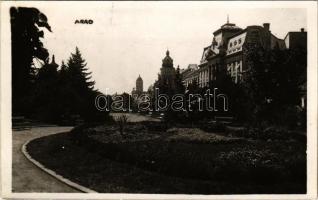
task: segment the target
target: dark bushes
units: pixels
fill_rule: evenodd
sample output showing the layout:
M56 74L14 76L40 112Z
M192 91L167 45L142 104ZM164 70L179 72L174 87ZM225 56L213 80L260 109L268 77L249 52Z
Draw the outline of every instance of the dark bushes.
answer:
M203 123L200 125L201 129L207 132L224 132L226 127L223 123L217 122L212 122L210 123Z
M292 130L294 131L292 131L287 129L283 127L278 127L272 126L265 128L261 128L249 127L250 128L239 127L241 128L228 126L226 128L226 134L238 137L242 137L254 139L266 140L270 141L271 140L296 140L305 143L307 138L305 133L301 131Z
M83 126L73 130L74 137L80 137L80 145L101 156L123 163L133 166L171 176L189 179L202 180L214 180L231 182L236 183L247 183L268 184L279 183L283 181L292 181L305 183L306 178L306 146L296 141L292 142L285 141L277 142L269 142L259 141L251 142L245 141L230 143L202 144L176 141L168 142L163 137L149 140L133 142L113 143L102 143L87 136L94 133L90 132L89 126ZM164 126L159 122L143 122L141 126L157 131L164 131ZM253 132L250 136L261 138L263 133ZM283 144L284 149L280 148Z

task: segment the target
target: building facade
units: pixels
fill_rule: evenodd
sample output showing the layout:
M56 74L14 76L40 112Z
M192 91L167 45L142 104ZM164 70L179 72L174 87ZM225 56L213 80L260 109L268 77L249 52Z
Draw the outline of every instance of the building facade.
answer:
M186 88L191 84L195 82L196 83L200 82L199 81L198 72L198 65L196 64L189 64L187 68L181 71L183 81L184 85Z
M243 29L228 21L227 23L223 25L213 33L213 38L211 44L203 49L202 57L198 66L195 70L186 69L182 71L183 83L186 88L192 80L197 80L198 86L202 88L207 87L213 82L217 80L219 72L223 71L230 75L233 81L236 83L243 81L245 73L249 70L247 66L247 60L246 55L249 47L257 46L261 46L262 48L267 50L277 48L282 49L300 47L307 47L307 34L302 28L300 32L289 32L284 40L278 38L270 32L270 23L265 23L261 26L255 25L249 26Z
M136 81L136 92L141 93L143 92L143 81L141 77L140 78L140 74Z
M300 32L290 32L285 36L284 41L286 46L286 50L287 49L303 48L306 49L307 47L307 32L305 32L304 28L301 28Z
M132 95L136 95L140 96L140 95L144 94L143 87L143 81L140 75L139 75L137 79L136 80L136 87L133 88Z

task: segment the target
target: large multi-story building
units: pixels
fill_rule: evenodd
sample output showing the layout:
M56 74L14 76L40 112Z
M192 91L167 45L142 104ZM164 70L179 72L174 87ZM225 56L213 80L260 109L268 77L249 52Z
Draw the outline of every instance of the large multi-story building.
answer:
M232 35L229 39L227 43L227 49L225 54L225 58L226 70L231 76L234 82L237 83L241 81L243 77L245 72L248 70L247 65L247 61L245 56L248 50L248 47L252 46L259 45L265 49L275 49L273 48L286 49L285 45L284 40L278 38L271 33L270 28L270 23L264 23L263 26L249 26L243 30L236 34Z
M228 21L213 33L213 38L211 44L203 49L203 53L197 69L189 68L182 71L183 81L186 87L195 79L200 88L207 87L209 84L217 79L218 72L225 71L231 76L233 81L237 83L243 80L244 74L247 70L247 61L246 54L249 48L248 47L257 45L262 47L265 49L272 49L277 48L282 49L298 47L306 47L307 43L307 34L302 28L300 32L289 32L284 40L278 38L270 32L270 23L265 23L261 26L255 25L249 26L243 29Z

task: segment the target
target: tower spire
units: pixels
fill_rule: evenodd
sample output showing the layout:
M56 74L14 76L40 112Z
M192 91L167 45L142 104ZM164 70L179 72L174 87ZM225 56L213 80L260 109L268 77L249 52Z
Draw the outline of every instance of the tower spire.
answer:
M53 53L52 58L51 65L56 66L54 67L58 67L58 66L55 62L55 57Z
M227 14L227 23L229 23L229 14Z

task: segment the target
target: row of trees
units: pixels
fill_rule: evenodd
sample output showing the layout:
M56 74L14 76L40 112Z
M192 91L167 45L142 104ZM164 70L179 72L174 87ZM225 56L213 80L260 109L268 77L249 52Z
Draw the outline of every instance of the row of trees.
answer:
M78 118L80 118L86 121L92 121L101 120L103 117L101 113L96 110L94 102L97 95L100 94L94 87L95 82L91 80L90 72L88 70L87 65L78 48L76 47L75 53L72 53L66 64L63 61L60 67L56 64L53 56L51 64L47 62L40 68L36 78L36 82L34 94L32 97L34 103L33 107L36 115L44 119L55 122L61 122L59 121L69 122Z
M86 63L77 47L68 60L66 64L62 62L61 66L55 63L54 55L49 63L49 52L44 48L40 38L44 38L44 32L39 28L45 28L50 31L52 30L47 21L47 17L36 8L18 8L12 7L10 11L11 17L12 41L12 111L13 115L20 115L28 117L56 123L64 122L69 123L75 120L95 121L105 119L105 115L97 111L94 104L95 97L100 93L94 87L95 82L91 80L91 76ZM40 67L36 66L34 62L40 63Z

